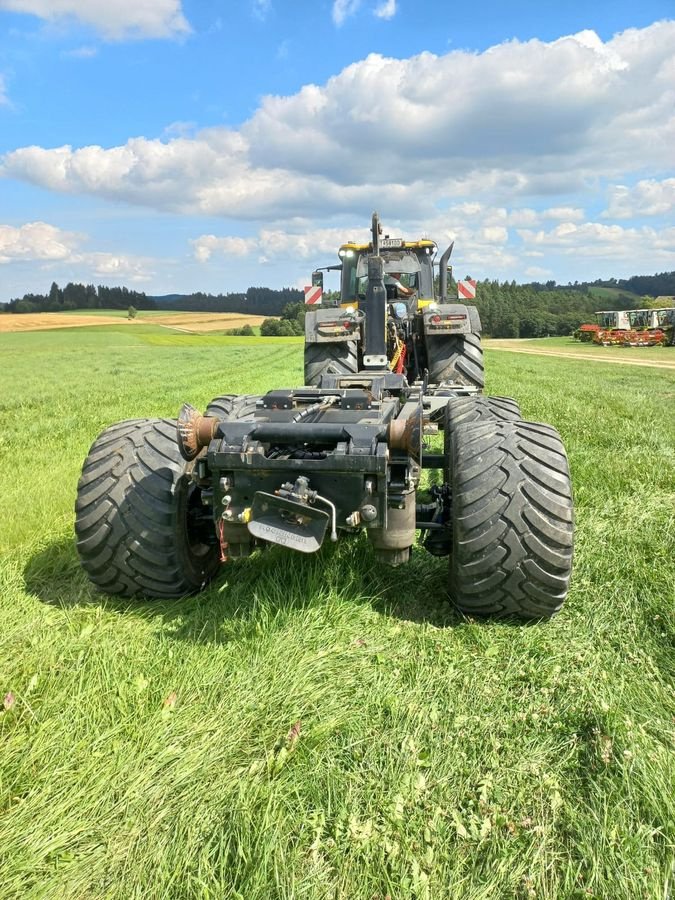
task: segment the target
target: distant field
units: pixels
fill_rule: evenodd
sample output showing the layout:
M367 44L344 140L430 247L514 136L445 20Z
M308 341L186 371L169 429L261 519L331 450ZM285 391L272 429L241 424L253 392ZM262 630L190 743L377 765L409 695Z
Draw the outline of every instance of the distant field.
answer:
M568 356L617 364L621 363L668 368L675 368L675 347L607 347L590 342L586 343L575 341L568 337L556 337L552 338L524 339L484 339L484 348L540 355Z
M625 289L605 287L595 286L590 286L587 291L599 300L606 301L613 301L625 297L638 299L640 295L634 293Z
M252 393L302 382L302 339L263 339L175 333L146 323L0 336L0 655L0 900L183 900L665 900L672 889L675 845L675 566L675 423L670 413L675 395L675 372L486 350L488 393L516 396L525 416L557 425L568 447L576 499L577 541L571 594L561 614L548 625L474 621L455 613L447 598L447 562L417 549L410 564L394 571L377 565L366 539L343 540L306 557L276 548L224 567L218 580L199 596L176 602L114 600L93 591L78 566L73 540L73 505L81 463L100 429L126 417L173 416L185 400L202 409L217 393ZM301 732L292 753L279 752L295 722Z
M244 315L236 313L203 313L150 311L139 313L135 319L128 320L126 310L88 310L86 311L69 311L61 313L35 313L6 315L0 315L0 333L19 332L79 327L94 325L119 325L122 320L131 328L138 324L149 324L194 333L199 333L240 328L247 324L257 329L265 317Z

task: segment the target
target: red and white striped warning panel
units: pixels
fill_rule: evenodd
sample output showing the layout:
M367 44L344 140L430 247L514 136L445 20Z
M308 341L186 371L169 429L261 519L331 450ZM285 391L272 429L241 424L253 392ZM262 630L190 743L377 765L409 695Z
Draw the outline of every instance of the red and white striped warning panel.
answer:
M458 299L475 299L476 295L476 280L472 279L462 280L457 282L458 292Z
M306 304L320 304L322 297L322 288L318 286L309 285L311 286L305 286L304 291L304 299Z

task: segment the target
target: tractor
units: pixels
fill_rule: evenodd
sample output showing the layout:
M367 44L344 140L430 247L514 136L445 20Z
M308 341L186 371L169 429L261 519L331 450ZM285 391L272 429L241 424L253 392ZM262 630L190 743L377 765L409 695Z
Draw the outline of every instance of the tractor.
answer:
M450 246L436 263L436 244L426 239L412 242L385 236L375 212L368 244L346 243L339 249L340 306L310 310L306 319L305 386L272 390L261 396L219 395L201 412L185 403L175 419L135 419L110 426L96 439L84 464L77 492L75 529L80 562L94 586L105 593L126 597L175 598L203 590L224 564L276 545L291 553L314 554L327 542L355 539L376 564L396 566L406 563L414 550L449 559L446 593L463 614L545 619L559 611L568 592L573 552L573 504L568 462L560 436L551 425L523 420L515 399L484 396L479 316L475 307L448 301ZM439 292L434 292L434 266L438 267Z

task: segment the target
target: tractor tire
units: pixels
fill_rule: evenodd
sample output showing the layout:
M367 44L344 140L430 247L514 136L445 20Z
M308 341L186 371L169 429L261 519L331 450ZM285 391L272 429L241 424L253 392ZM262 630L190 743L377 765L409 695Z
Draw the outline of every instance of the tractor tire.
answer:
M446 434L461 424L469 424L482 423L490 421L518 421L522 419L522 415L519 405L515 399L504 397L478 396L459 397L449 402L445 409L445 428Z
M573 550L573 501L567 457L558 432L550 425L520 421L460 425L454 430L449 467L452 481L452 512L453 546L450 562L450 593L457 608L469 615L511 615L530 620L549 618L561 609L566 596L571 574Z
M355 374L358 370L357 341L341 341L330 343L306 343L304 350L304 380L306 386L318 386L322 374L332 374L340 376Z
M464 424L483 424L488 422L511 421L522 421L521 409L515 399L502 397L470 396L457 398L447 404L444 413L444 450L446 463L445 474L445 482L450 483L450 474L448 467L451 456L451 444L454 430Z
M475 387L482 390L484 386L484 364L480 335L471 333L462 335L426 336L427 362L430 382L435 384L442 383L450 383Z
M212 399L208 405L204 413L205 416L212 416L221 419L242 419L253 414L256 408L256 403L259 398L258 395L224 395Z
M180 454L176 438L176 421L168 419L141 419L121 422L104 430L92 446L84 465L78 485L75 509L75 528L80 561L91 582L104 593L128 597L176 598L200 591L211 579L219 566L219 549L208 540L213 528L210 522L202 523L200 492L190 479L192 464L186 464Z

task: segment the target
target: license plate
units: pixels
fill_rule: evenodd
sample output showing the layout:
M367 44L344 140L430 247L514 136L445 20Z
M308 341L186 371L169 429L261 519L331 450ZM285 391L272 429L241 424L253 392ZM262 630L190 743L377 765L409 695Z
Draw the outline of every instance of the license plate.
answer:
M385 249L394 248L398 248L402 247L403 243L403 239L397 238L387 238L380 240L380 248Z

